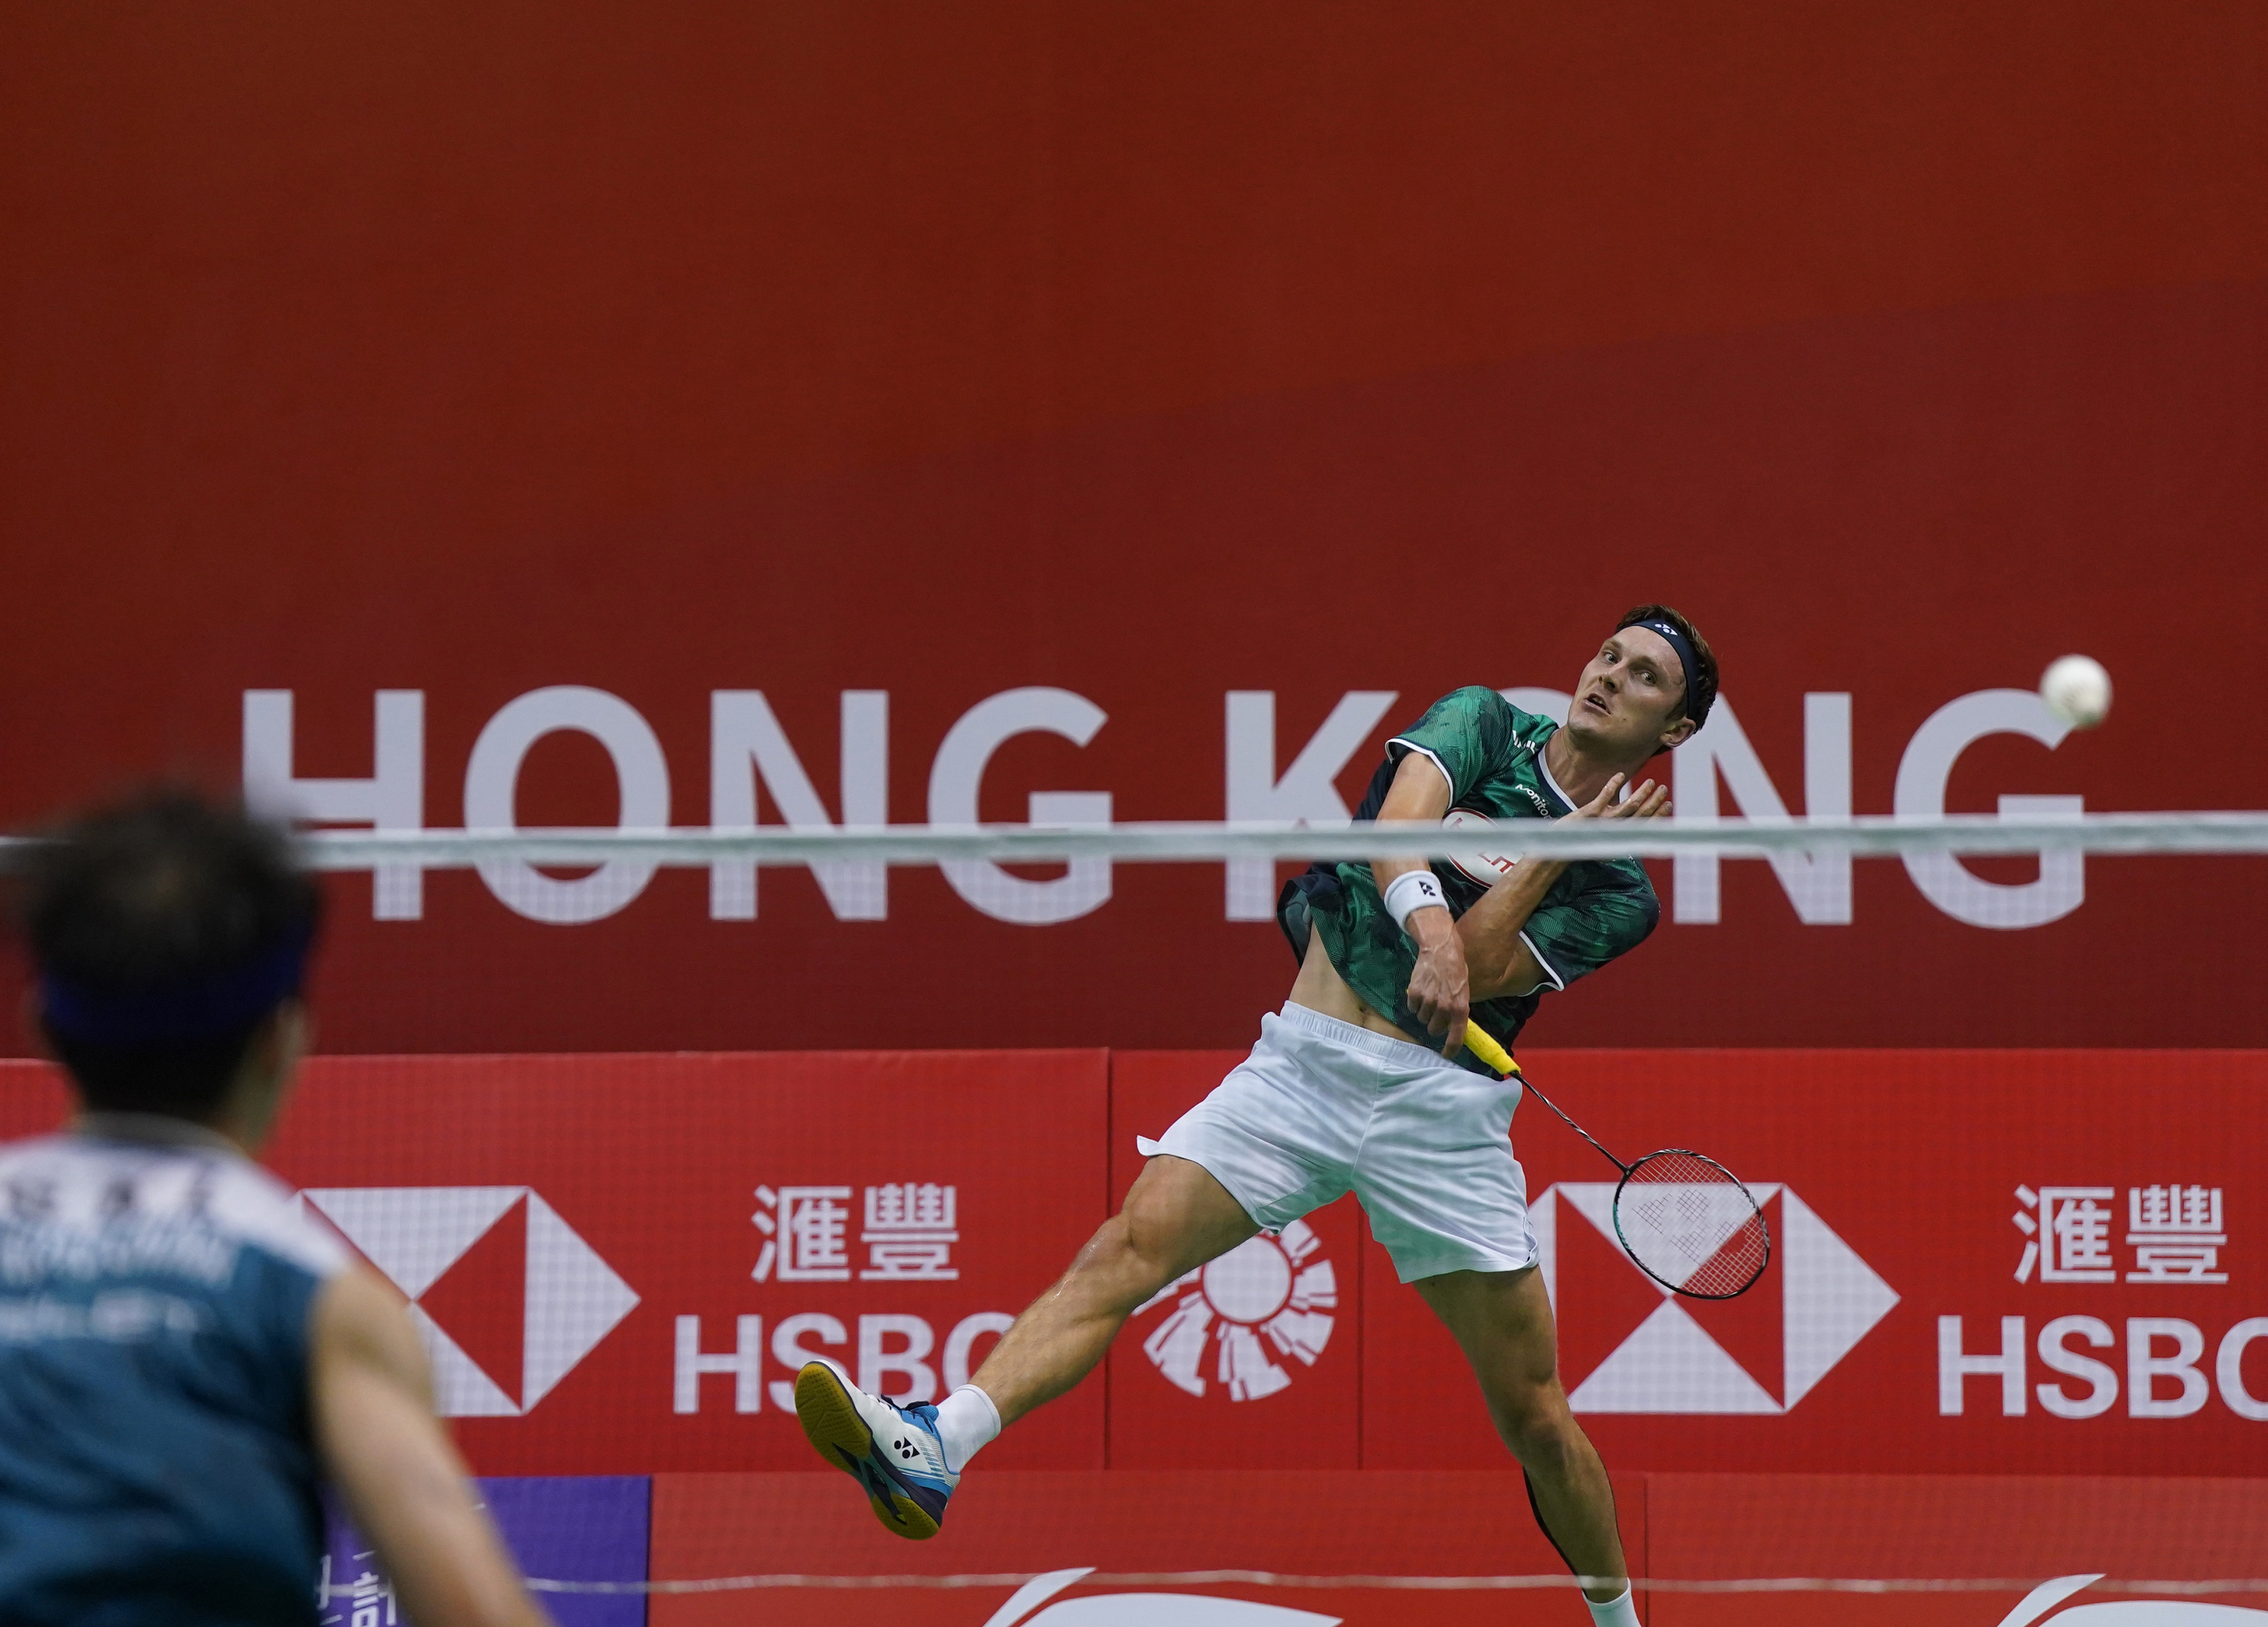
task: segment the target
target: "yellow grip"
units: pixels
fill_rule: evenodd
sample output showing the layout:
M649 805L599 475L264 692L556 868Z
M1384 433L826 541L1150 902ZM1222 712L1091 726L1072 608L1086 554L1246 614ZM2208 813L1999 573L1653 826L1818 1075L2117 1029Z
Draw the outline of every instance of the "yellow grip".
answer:
M1517 1077L1520 1073L1519 1066L1509 1052L1476 1023L1469 1022L1464 1034L1463 1044L1488 1066L1505 1078Z

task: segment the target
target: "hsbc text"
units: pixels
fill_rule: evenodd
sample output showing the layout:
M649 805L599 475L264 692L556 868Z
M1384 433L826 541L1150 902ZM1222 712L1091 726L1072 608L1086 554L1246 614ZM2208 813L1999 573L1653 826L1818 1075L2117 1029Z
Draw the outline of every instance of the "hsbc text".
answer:
M946 1333L940 1350L932 1322L918 1314L865 1314L857 1317L856 1339L842 1318L822 1313L803 1313L778 1318L770 1328L768 1344L764 1316L743 1314L733 1318L728 1344L723 1329L704 1336L703 1316L681 1314L674 1318L673 1410L679 1415L701 1411L704 1377L730 1378L733 1410L744 1415L762 1412L768 1396L772 1409L792 1415L792 1375L811 1360L833 1361L853 1373L859 1388L906 1402L931 1402L967 1382L976 1363L976 1345L1005 1332L1014 1318L1002 1312L982 1312L961 1318ZM708 1349L705 1341L714 1338L724 1348Z
M2242 1369L2247 1349L2257 1340L2268 1340L2268 1316L2239 1320L2213 1342L2195 1321L2168 1316L2127 1317L2121 1334L2102 1318L2073 1314L2045 1321L2031 1336L2024 1316L2000 1317L1997 1350L1969 1351L1962 1316L1942 1314L1938 1320L1939 1413L1945 1417L1962 1414L1968 1380L1983 1379L1996 1387L2002 1416L2023 1416L2033 1401L2053 1417L2080 1419L2108 1414L2120 1400L2121 1368L2086 1352L2112 1350L2123 1343L2124 1413L2134 1418L2177 1418L2201 1412L2215 1392L2227 1410L2247 1421L2268 1421L2268 1383L2259 1395L2247 1389ZM2030 1382L2027 1365L2034 1353L2051 1377L2036 1384ZM2213 1346L2210 1374L2205 1364L2209 1343Z

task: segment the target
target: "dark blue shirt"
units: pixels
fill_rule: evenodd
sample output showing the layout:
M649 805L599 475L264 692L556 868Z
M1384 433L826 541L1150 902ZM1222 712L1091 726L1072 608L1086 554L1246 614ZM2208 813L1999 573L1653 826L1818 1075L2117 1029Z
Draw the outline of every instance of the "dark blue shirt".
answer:
M350 1258L337 1239L305 1215L286 1188L216 1137L176 1121L122 1117L91 1119L85 1131L0 1147L0 1620L124 1627L312 1623L322 1530L308 1411L309 1324L315 1293Z

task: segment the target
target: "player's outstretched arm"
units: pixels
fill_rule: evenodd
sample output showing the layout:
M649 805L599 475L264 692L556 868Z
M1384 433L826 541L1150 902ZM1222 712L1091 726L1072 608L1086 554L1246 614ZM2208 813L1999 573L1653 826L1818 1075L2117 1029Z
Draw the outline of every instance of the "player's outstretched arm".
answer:
M330 1280L318 1299L313 1316L310 1383L313 1432L329 1477L341 1492L358 1528L372 1541L408 1617L425 1627L543 1627L546 1618L528 1596L432 1407L427 1358L397 1297L366 1270L356 1267Z

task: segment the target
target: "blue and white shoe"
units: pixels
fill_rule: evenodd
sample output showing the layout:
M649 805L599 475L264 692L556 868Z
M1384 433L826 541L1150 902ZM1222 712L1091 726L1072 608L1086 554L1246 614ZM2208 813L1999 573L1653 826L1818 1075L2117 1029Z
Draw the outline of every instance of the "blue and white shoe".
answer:
M934 1536L961 1476L948 1469L937 1430L937 1409L927 1402L904 1407L850 1385L829 1363L814 1362L801 1367L795 1383L796 1410L806 1438L823 1458L859 1482L879 1520L894 1534L917 1540Z

